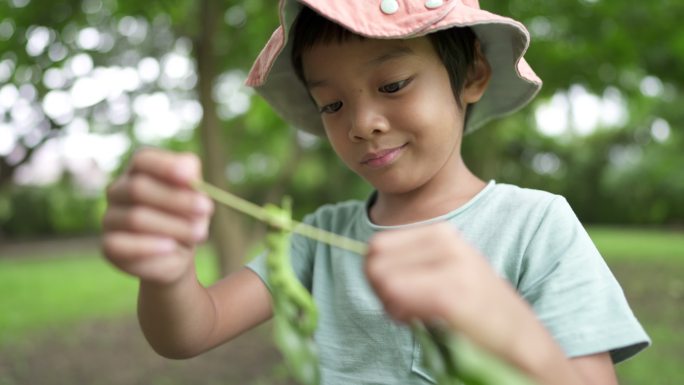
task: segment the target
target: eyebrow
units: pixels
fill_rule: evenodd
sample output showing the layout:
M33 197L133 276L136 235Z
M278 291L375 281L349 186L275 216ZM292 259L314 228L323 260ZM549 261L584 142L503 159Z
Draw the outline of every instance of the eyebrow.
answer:
M383 53L379 56L373 58L362 65L362 67L376 67L388 61L407 56L415 54L413 50L407 46L397 46L388 51ZM306 81L306 85L308 89L311 89L325 86L328 82L325 80L315 80L311 81Z
M364 67L377 66L391 60L407 56L415 54L413 50L407 46L398 46L383 54L377 57L370 60L363 65Z

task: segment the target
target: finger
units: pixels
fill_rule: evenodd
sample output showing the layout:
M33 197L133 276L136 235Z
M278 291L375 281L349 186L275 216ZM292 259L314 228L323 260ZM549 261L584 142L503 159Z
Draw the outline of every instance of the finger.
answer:
M103 238L103 253L112 264L121 270L145 280L161 283L170 283L177 279L192 266L192 251L187 248L168 238L134 234L121 232L106 234Z
M413 319L429 320L447 317L456 297L455 293L444 284L444 279L453 279L445 276L443 272L430 269L419 268L418 270L410 271L392 275L378 284L376 292L383 303L387 312L396 320L407 322Z
M123 232L111 232L105 234L102 239L102 246L103 254L111 261L116 264L120 263L123 260L133 260L151 256L164 255L174 252L180 247L176 241L171 238L159 236L145 235L135 234Z
M129 170L129 174L134 174L139 173L148 174L160 180L166 180L177 185L191 187L191 183L201 179L201 164L199 159L195 154L189 153L183 153L181 154L154 148L145 148L140 150L133 156Z
M419 265L432 265L442 263L442 259L450 257L445 252L445 245L430 232L428 237L422 232L417 232L413 230L402 230L377 236L370 240L370 246L366 261L367 274L369 278L382 276L403 269L412 269Z
M433 263L434 254L425 249L418 250L409 247L402 249L398 249L375 251L368 254L365 263L366 274L371 284L373 284L377 281L385 279L388 275L400 274L404 271L410 271L419 267L420 265Z
M135 204L153 207L174 214L188 217L208 215L213 212L213 202L205 195L196 191L167 184L146 174L139 173L132 175L125 175L114 183L108 188L107 195L109 202L115 204L131 205Z
M106 212L103 221L103 226L106 231L123 231L167 237L174 239L187 245L193 245L206 239L208 230L207 227L208 220L189 220L147 207L143 206L133 206L124 208L112 207Z

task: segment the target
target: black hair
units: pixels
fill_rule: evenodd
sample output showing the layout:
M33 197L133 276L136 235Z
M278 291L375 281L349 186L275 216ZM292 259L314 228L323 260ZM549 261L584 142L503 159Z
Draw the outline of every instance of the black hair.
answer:
M475 56L476 36L470 27L453 27L448 29L440 30L427 35L448 73L453 93L458 104L462 108L460 101L460 93L469 74L474 64ZM291 60L297 76L305 84L305 79L303 71L302 55L308 49L319 43L338 43L355 39L362 40L367 39L329 20L307 7L303 7L293 25L293 46Z

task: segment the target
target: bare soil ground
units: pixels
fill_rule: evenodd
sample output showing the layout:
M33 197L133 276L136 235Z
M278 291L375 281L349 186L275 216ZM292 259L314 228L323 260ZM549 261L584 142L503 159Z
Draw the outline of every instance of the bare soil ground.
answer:
M18 258L29 257L38 255L43 256L47 256L53 254L56 256L62 255L66 252L73 253L89 253L98 251L100 247L100 238L96 236L81 236L83 237L65 238L60 238L33 240L18 240L4 239L0 238L0 258Z
M231 384L294 384L285 379L280 356L270 342L270 327L266 324L246 334L197 358L185 360L171 360L160 357L150 348L139 330L134 317L124 319L88 322L66 329L44 333L18 345L0 348L0 385L63 385L67 384L108 385L159 385L191 384L196 385Z
M117 319L90 320L79 324L47 330L7 346L0 346L0 385L179 385L183 384L202 385L252 384L257 385L295 385L287 376L280 355L273 345L270 333L271 324L267 323L239 337L230 343L221 346L198 357L186 360L172 360L163 358L152 350L139 329L135 315L127 315ZM99 249L99 240L96 236L83 238L30 241L0 242L0 258L22 258L40 255L63 255L67 253L94 253Z
M234 341L196 358L179 361L165 359L154 353L141 334L134 316L130 315L123 318L89 321L66 328L45 331L11 346L0 346L0 385L179 385L183 384L202 385L226 384L253 385L295 385L293 381L287 379L281 360L271 341L270 324L264 325L240 337ZM612 267L639 319L649 325L661 325L667 328L673 337L684 334L684 269L680 263L676 265L653 263L620 262ZM0 245L0 256L13 257L37 254L36 250L57 250L67 246L72 252L76 246L86 252L98 247L96 238L35 244ZM684 361L684 346L662 340L645 352L642 358L624 364L627 368L618 371L623 385L642 384L628 367L652 356L648 362L658 361L657 357L680 357ZM670 377L660 376L656 384L680 384L682 373Z

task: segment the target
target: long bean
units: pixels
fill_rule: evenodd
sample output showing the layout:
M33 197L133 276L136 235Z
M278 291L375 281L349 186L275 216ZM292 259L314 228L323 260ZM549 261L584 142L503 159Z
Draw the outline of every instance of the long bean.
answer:
M274 337L276 344L282 353L289 368L294 377L301 383L307 385L319 385L320 379L317 350L313 337L316 328L318 315L316 306L309 292L302 285L292 270L289 253L289 243L291 223L291 205L289 200L285 200L282 208L272 205L264 206L267 221L272 224L266 236L266 246L268 250L267 261L267 277L271 290L274 307Z
M320 373L317 350L313 337L316 328L318 315L316 306L309 292L301 284L293 272L288 251L290 234L296 232L316 240L363 255L367 249L367 244L291 220L291 203L289 199L284 200L282 208L274 205L260 206L200 181L193 186L217 201L253 217L270 225L266 236L268 281L271 288L274 305L274 339L294 377L303 385L319 385ZM432 373L439 385L533 385L532 381L509 365L453 332L441 326L426 327L421 321L411 324L413 334L423 349L423 362Z

